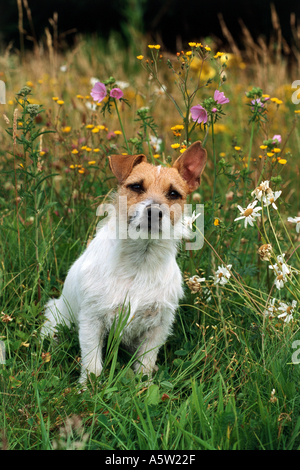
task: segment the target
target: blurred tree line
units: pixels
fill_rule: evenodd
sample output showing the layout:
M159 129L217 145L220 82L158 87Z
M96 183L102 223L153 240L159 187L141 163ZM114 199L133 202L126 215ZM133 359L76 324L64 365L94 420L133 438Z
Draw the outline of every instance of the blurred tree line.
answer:
M175 51L178 44L178 38L184 43L190 40L198 40L202 37L213 35L224 41L218 13L222 14L228 29L239 46L242 47L241 38L241 28L237 19L241 18L255 39L262 33L268 38L272 31L270 2L266 0L232 0L225 2L221 0L199 1L191 0L126 0L43 0L0 0L0 42L6 44L12 40L14 47L20 48L20 41L18 25L20 8L23 15L23 28L26 32L25 36L25 47L31 47L32 41L26 35L41 40L45 34L45 27L50 27L49 18L53 18L53 13L58 12L58 33L70 32L65 35L66 44L71 44L76 33L96 33L100 38L107 39L112 31L119 32L125 45L129 43L132 29L148 34L156 42L161 41L169 49ZM273 0L280 22L284 38L289 43L291 39L290 15L293 11L300 20L300 0ZM31 12L32 22L28 16L28 6Z

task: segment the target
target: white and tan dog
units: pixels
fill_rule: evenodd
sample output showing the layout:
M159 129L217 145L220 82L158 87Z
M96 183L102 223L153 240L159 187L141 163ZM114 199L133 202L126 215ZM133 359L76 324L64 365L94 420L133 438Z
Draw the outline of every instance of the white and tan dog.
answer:
M47 320L42 329L42 335L54 334L57 323L69 324L74 320L78 326L82 365L80 383L87 381L87 374L91 372L99 376L102 370L102 349L104 339L123 306L129 307L129 314L126 326L122 332L122 342L128 347L137 349L136 371L141 369L149 376L154 369L159 347L165 343L170 333L178 303L183 294L181 273L176 261L176 255L179 240L174 236L177 229L183 227L182 214L187 195L197 188L207 159L206 151L202 147L200 142L195 142L177 159L173 166L169 168L148 164L145 155L113 155L109 157L110 167L120 185L114 199L117 216L117 225L124 216L127 230L140 228L140 237L115 237L113 231L116 225L111 217L99 231L81 256L72 266L67 276L61 297L57 300L51 300L47 303L45 316ZM118 217L118 212L120 197L127 197L127 211ZM161 235L164 227L171 227L171 236L164 239ZM192 234L184 232L182 237L187 237ZM153 236L149 238L150 230Z

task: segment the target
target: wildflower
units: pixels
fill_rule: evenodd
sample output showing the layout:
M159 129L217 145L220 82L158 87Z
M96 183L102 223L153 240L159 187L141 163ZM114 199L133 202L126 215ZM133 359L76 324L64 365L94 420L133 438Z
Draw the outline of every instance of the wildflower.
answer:
M3 312L1 312L2 317L1 320L2 322L7 323L11 322L13 319L12 317L7 314L6 314Z
M67 65L62 65L60 68L60 69L62 72L66 72L67 70Z
M272 152L267 152L267 156L269 157L273 157L274 155L274 153Z
M180 147L180 144L178 143L174 143L176 144L173 144L172 143L171 148L176 149Z
M154 150L158 152L161 150L162 139L151 135L150 138L150 142Z
M64 104L64 101L62 100L57 100L57 104L61 106L62 105Z
M93 128L91 132L94 133L98 133L100 131L98 127L94 127L96 128Z
M40 151L39 153L42 158L46 153L45 151Z
M234 147L236 151L240 151L241 149L241 147L237 146Z
M101 102L105 97L107 93L107 92L106 88L104 84L100 82L97 82L94 86L90 94L92 97L94 101Z
M258 250L258 254L259 254L261 260L264 261L269 261L271 256L272 250L272 245L270 244L265 244L261 246L260 246Z
M87 147L84 149L88 152L92 151L93 150L89 147Z
M295 110L294 112L295 114L299 114L300 112L300 110Z
M300 231L300 217L294 217L296 218L288 217L287 221L291 223L295 223L296 225L296 232L299 233Z
M97 127L101 130L105 130L106 129L107 130L104 125L97 125Z
M269 401L272 403L276 403L277 401L277 397L275 397L275 394L276 392L274 388L271 393L271 396Z
M96 103L92 103L88 101L85 104L86 107L91 110L94 111L98 108L96 107L101 105L101 103L100 102Z
M99 148L95 148L93 151L93 152L97 153L101 150Z
M86 129L93 129L94 127L94 125L92 124L88 124L87 126L86 124Z
M263 150L268 148L267 145L262 145L261 144L260 149L264 149Z
M285 254L284 254L277 256L277 263L273 266L269 266L270 269L274 269L275 272L281 271L284 275L288 275L292 273L291 272L287 265L284 261Z
M71 153L74 154L78 154L78 150L77 149L73 149Z
M172 127L171 126L171 130L183 130L184 128L184 126L182 125L176 125Z
M270 205L276 210L278 209L275 203L275 201L279 198L282 193L282 191L275 191L275 193L274 194L272 190L270 190L263 199L263 201L266 207Z
M281 135L274 135L272 139L272 143L274 144L283 142L282 141L282 139Z
M191 56L192 55L192 51L188 51L187 53L186 51L186 56Z
M215 56L214 57L214 58L218 58L223 56L225 54L222 52L217 52Z
M220 221L217 217L214 221L214 225L217 226L221 225L220 224Z
M81 95L79 94L75 96L79 99L83 99L82 100L85 98Z
M262 210L262 207L255 207L258 201L256 199L254 202L250 203L246 209L244 209L240 206L239 205L237 206L240 211L242 215L234 220L235 221L243 219L245 219L245 227L246 229L248 223L252 226L255 219L255 217L259 217L262 215L258 214L258 211Z
M160 154L155 154L152 156L156 159L160 158Z
M190 111L191 111L192 120L200 124L201 122L206 123L207 123L207 111L200 105L195 105L197 106L193 106Z
M230 269L231 271L232 265L227 265L226 267L222 265L221 268L219 265L218 269L215 273L214 278L214 284L217 285L215 284L225 285L229 280L231 276Z
M189 289L190 289L192 294L194 294L198 292L202 289L201 283L204 282L205 282L206 279L205 278L201 278L197 275L193 275L187 282L187 285Z
M274 297L269 303L269 305L266 310L264 310L263 314L266 318L268 316L270 317L274 317L275 315L276 309L275 304L276 300Z
M297 301L293 300L291 305L288 305L283 302L280 302L280 307L279 305L278 310L282 311L283 313L279 315L278 314L278 318L284 318L284 322L287 323L289 323L293 318L293 314L295 309L297 305Z
M137 56L138 61L139 60L141 60L145 57L142 55L141 55Z
M188 217L189 216L185 216L184 220L184 224L191 230L192 230L192 226L195 221L201 214L202 213L197 213L199 214L195 215L195 211L193 211L192 216Z
M188 43L190 47L195 47L196 45L196 43L194 42L190 42Z
M256 197L260 202L264 194L268 191L269 187L269 181L267 180L263 182L251 193L251 195Z
M93 165L96 164L96 161L89 161L88 163L89 165Z
M85 170L82 168L83 169L80 169L79 168L78 173L83 174L84 174Z
M120 130L116 130L115 132L114 130L114 134L119 135L123 134L122 133Z
M113 88L110 92L110 97L117 99L119 99L120 100L124 95L123 91L119 88Z
M121 81L116 81L115 83L119 88L124 89L128 88L131 85L127 82Z
M283 165L285 165L287 162L287 160L285 159L279 159L278 162Z
M252 99L251 104L254 106L255 104L260 107L264 107L264 103L261 102L260 98L258 98L253 100ZM254 107L252 107L252 111L254 108Z
M216 113L218 111L217 108L213 107L215 108L212 108L211 112L214 113Z
M71 127L70 126L66 126L62 128L62 132L65 133L69 133L71 131Z
M224 104L229 103L230 100L227 98L226 98L224 93L217 90L215 90L214 95L214 100L219 104Z
M205 50L209 52L211 51L211 48L209 46L205 46Z
M281 149L279 148L274 148L273 151L275 153L280 153L281 151Z

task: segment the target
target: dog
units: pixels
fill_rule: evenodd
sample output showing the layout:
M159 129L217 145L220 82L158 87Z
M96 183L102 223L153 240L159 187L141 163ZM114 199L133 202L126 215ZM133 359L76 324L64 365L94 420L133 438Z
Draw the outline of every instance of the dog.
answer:
M197 188L207 160L206 150L202 148L201 141L196 141L176 161L171 168L149 164L145 155L112 155L108 157L111 171L118 180L119 187L113 199L113 208L117 217L109 216L81 256L77 259L68 272L60 299L51 299L46 305L45 317L46 321L42 328L42 336L55 335L57 324L65 324L69 327L74 320L78 328L82 365L79 382L84 384L91 372L98 377L103 370L102 351L104 340L124 307L128 312L126 324L122 332L122 344L136 351L135 371L150 376L157 367L155 365L159 348L165 343L171 331L179 301L183 296L182 276L176 260L179 242L176 233L182 230L182 238L187 238L193 233L184 229L182 213L187 196ZM123 236L115 236L116 230L123 223ZM127 200L127 209L120 211L120 201ZM170 228L170 237L162 237L163 230ZM131 229L132 237L127 236Z

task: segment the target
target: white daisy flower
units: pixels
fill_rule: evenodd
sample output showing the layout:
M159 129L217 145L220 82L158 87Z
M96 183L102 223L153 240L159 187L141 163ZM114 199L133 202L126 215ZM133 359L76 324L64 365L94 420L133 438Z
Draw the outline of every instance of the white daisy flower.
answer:
M274 297L269 303L269 305L263 313L264 316L268 317L273 317L275 313L276 309L275 304L276 300Z
M115 85L121 89L125 89L129 87L130 85L129 83L122 81L117 81L116 80Z
M296 225L296 232L299 233L300 231L300 217L294 217L296 218L288 217L287 221L291 223L295 223Z
M161 149L162 139L151 135L150 137L150 141L151 145L156 152L159 152Z
M62 65L60 68L60 69L62 72L66 72L68 67L66 66L68 65Z
M197 218L202 214L200 213L199 212L196 216L195 213L195 211L193 211L192 216L185 216L184 219L184 225L190 229L191 231L192 229L193 224Z
M270 205L276 210L278 209L275 203L275 201L279 198L282 193L282 191L275 191L275 193L274 194L271 190L267 192L267 193L263 198L264 206L266 207Z
M266 192L269 188L269 181L267 180L263 182L250 194L254 197L260 201Z
M284 322L287 323L289 323L293 318L293 314L295 309L297 305L297 301L293 300L291 305L287 305L286 303L282 302L280 302L280 307L279 305L278 310L282 311L283 313L279 315L278 314L278 318L284 318Z
M277 272L276 274L276 278L274 282L274 285L275 283L277 289L279 290L283 288L284 288L284 284L288 282L288 278L281 272Z
M94 111L98 108L97 107L96 103L92 103L88 101L85 104L87 108L93 111Z
M217 271L216 271L214 277L213 275L215 285L217 284L224 285L228 282L231 276L230 270L232 267L232 265L227 265L226 267L222 265L221 267L219 266Z
M272 266L271 264L269 267L270 269L274 269L274 271L277 275L280 272L285 276L292 274L288 266L285 262L284 260L285 254L283 254L278 256L277 257L277 262L276 264Z
M255 217L259 217L262 215L258 214L258 211L262 210L262 207L255 207L258 202L257 200L256 200L251 203L250 203L246 209L244 209L240 206L239 205L237 206L242 215L234 220L235 221L242 220L240 219L245 219L245 227L246 229L248 222L251 226L255 225L253 223L255 219Z

